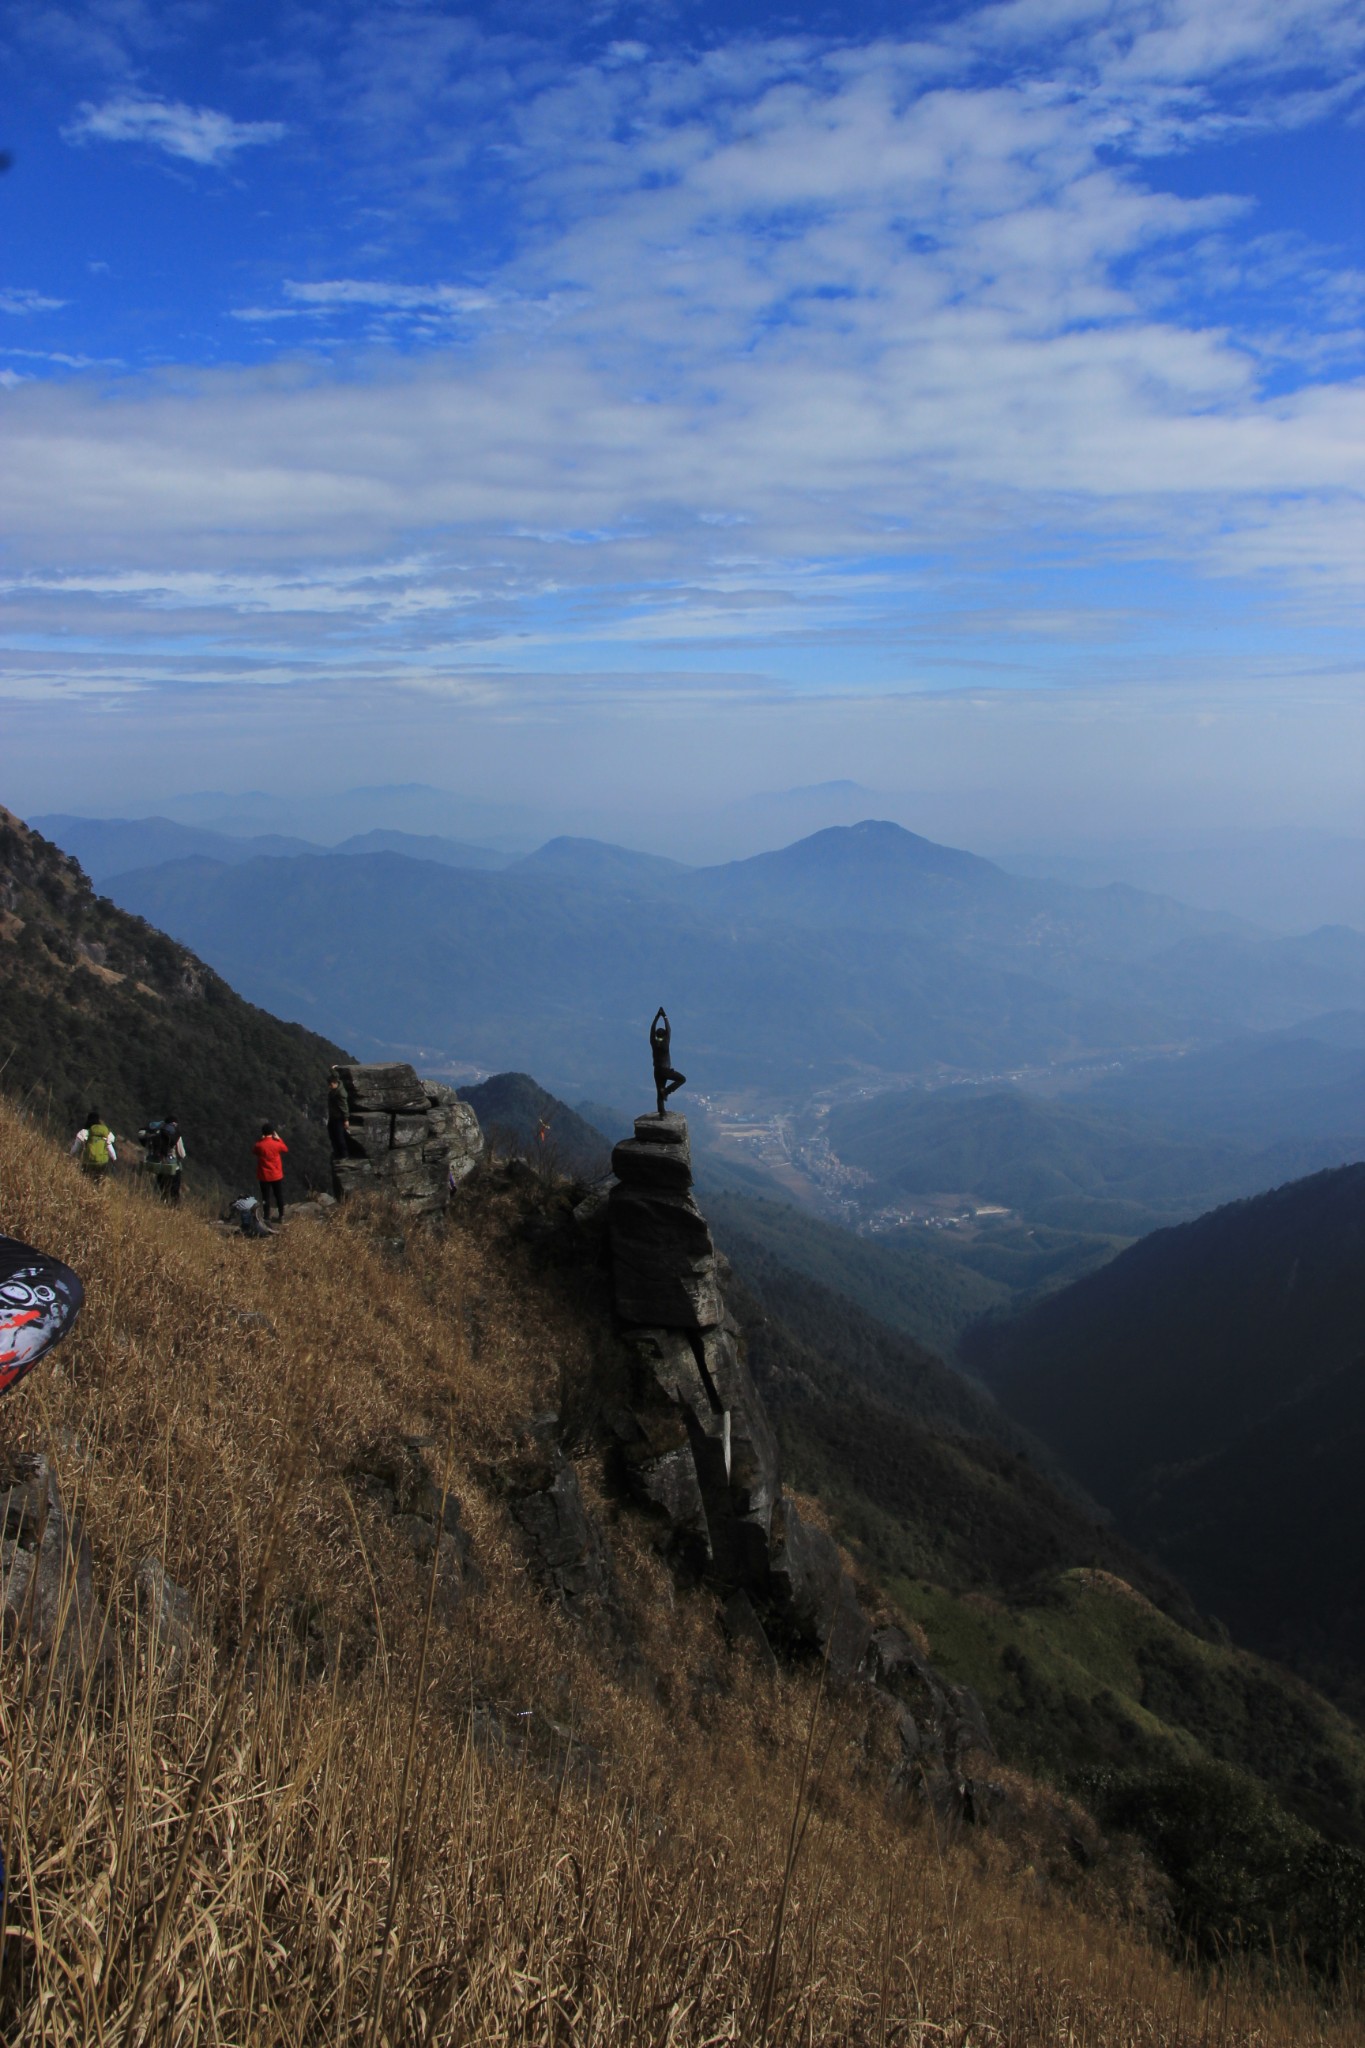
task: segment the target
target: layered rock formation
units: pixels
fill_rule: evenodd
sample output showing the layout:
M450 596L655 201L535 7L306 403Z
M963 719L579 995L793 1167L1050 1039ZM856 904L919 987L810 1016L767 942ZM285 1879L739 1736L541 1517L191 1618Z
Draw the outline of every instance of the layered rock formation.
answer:
M421 1080L408 1064L371 1065L351 1064L337 1067L348 1102L351 1155L333 1162L333 1190L338 1199L362 1189L384 1189L420 1215L435 1214L445 1207L451 1187L472 1171L484 1146L476 1112L448 1086Z
M637 1360L634 1399L613 1423L635 1497L664 1517L674 1551L726 1591L737 1632L813 1649L828 1650L832 1669L849 1674L862 1663L871 1637L831 1538L804 1521L781 1487L777 1441L739 1345L739 1329L723 1298L724 1267L694 1196L688 1126L682 1115L667 1113L636 1118L634 1137L616 1144L607 1215L615 1304Z

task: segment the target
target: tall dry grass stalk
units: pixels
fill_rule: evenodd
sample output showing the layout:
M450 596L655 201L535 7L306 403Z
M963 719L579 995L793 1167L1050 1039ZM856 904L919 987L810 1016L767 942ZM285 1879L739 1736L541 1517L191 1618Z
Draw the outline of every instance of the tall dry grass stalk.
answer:
M15 1631L0 1660L11 1884L0 1969L0 2034L7 2044L134 2044L519 2043L607 2048L844 2042L964 2048L1342 2048L1361 2039L1362 2006L1344 1989L1332 2005L1291 1987L1189 1975L1091 1901L1063 1899L988 1834L940 1841L912 1801L891 1798L875 1719L808 1672L765 1683L723 1645L707 1595L677 1591L631 1515L609 1523L631 1648L552 1609L530 1581L493 1475L523 1419L600 1369L604 1329L587 1298L499 1227L496 1197L461 1228L398 1257L360 1216L295 1225L266 1247L218 1238L203 1220L85 1187L36 1131L0 1107L0 1224L70 1260L86 1278L90 1303L74 1338L0 1409L0 1451L46 1445L95 1545L95 1589L110 1621L108 1660L57 1664ZM354 1484L351 1466L367 1442L420 1436L472 1535L486 1590L438 1620L434 1578ZM192 1594L200 1639L177 1671L136 1598L138 1565L151 1554ZM586 1458L581 1482L610 1522Z

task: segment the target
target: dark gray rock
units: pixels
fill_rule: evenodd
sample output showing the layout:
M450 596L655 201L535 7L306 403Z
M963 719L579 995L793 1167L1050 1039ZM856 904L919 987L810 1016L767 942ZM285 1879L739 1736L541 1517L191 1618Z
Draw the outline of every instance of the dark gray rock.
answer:
M764 1405L734 1335L722 1325L703 1332L700 1340L701 1364L712 1399L728 1417L728 1479L736 1515L759 1524L766 1534L780 1490L780 1463L777 1442Z
M679 1112L666 1112L660 1115L651 1113L638 1117L634 1120L635 1139L640 1142L687 1149L690 1157L690 1136L686 1118Z
M105 1618L94 1594L91 1546L78 1519L68 1517L57 1479L45 1455L17 1454L0 1475L0 1573L3 1583L0 1616L5 1643L16 1641L50 1664L55 1677L61 1682L82 1683L111 1665L112 1646Z
M494 1476L506 1496L510 1512L524 1536L533 1570L552 1595L574 1612L613 1607L615 1592L610 1553L604 1537L584 1504L575 1469L552 1439L553 1418L542 1418L527 1431L518 1454L496 1467Z
M721 1320L723 1306L712 1241L704 1218L690 1195L654 1193L620 1184L611 1193L608 1216L617 1311L623 1322L686 1329L708 1328Z
M349 1137L352 1155L333 1162L333 1192L339 1200L353 1193L385 1189L420 1216L439 1213L446 1205L451 1187L472 1172L484 1147L475 1111L444 1084L420 1082L412 1067L347 1065L338 1068L350 1104Z
M394 1529L425 1563L437 1549L435 1612L448 1621L465 1598L483 1591L484 1581L473 1554L472 1540L462 1524L460 1503L454 1494L442 1489L423 1454L421 1443L411 1439L385 1438L369 1446L350 1466L346 1475L358 1491L368 1495L391 1518Z
M778 1667L776 1658L761 1621L748 1594L738 1588L727 1599L722 1610L722 1625L729 1640L752 1653L765 1674L776 1677Z
M135 1581L137 1600L147 1643L167 1682L174 1686L181 1680L193 1654L206 1641L196 1623L189 1595L169 1578L160 1559L150 1555L140 1562Z
M613 1149L611 1158L612 1168L620 1181L631 1187L650 1191L685 1194L692 1187L692 1172L689 1146L646 1142L632 1139L619 1141Z
M582 1229L596 1229L606 1223L610 1197L613 1190L618 1184L615 1176L609 1174L592 1183L572 1211L573 1221Z
M830 1672L838 1678L851 1678L864 1662L872 1635L832 1539L803 1520L791 1499L780 1497L772 1518L769 1582L771 1612L795 1648L827 1653Z
M412 1067L407 1064L347 1064L338 1069L352 1112L379 1112L424 1111L427 1106L426 1090Z

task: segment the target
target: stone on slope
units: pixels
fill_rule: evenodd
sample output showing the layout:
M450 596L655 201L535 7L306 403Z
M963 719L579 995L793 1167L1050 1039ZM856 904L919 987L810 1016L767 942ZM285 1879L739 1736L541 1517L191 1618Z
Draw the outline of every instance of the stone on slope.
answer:
M446 1085L420 1081L410 1065L346 1065L337 1067L349 1103L349 1156L333 1161L333 1186L336 1197L367 1190L387 1190L419 1214L435 1214L445 1207L451 1187L471 1173L484 1147L475 1110Z
M701 1329L718 1324L724 1311L714 1249L707 1223L690 1194L653 1193L621 1183L611 1192L609 1218L617 1312L625 1323Z

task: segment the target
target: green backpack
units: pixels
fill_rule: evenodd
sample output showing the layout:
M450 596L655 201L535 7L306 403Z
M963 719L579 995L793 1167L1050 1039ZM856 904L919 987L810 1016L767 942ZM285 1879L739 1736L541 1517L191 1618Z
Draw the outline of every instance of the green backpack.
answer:
M85 1163L94 1166L107 1166L109 1162L108 1142L111 1134L110 1129L106 1124L99 1122L89 1126L82 1156Z

